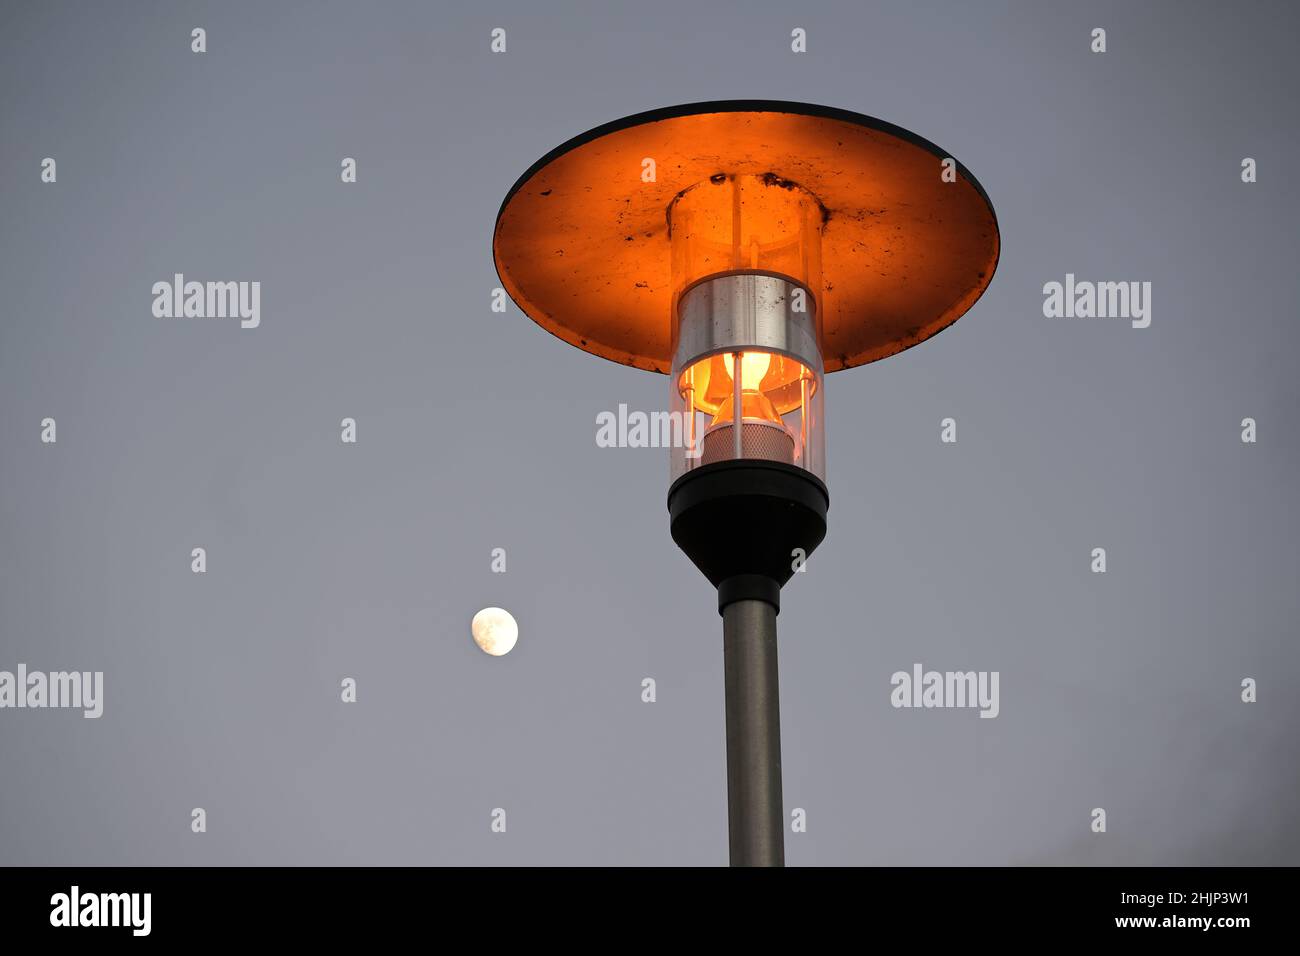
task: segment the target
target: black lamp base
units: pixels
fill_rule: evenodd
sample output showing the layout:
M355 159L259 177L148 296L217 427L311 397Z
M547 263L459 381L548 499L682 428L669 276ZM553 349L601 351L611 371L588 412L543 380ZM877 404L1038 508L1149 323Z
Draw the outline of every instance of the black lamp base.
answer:
M804 469L783 463L742 458L703 465L682 476L669 488L668 501L672 538L718 590L720 614L728 604L741 600L763 600L779 609L780 589L794 574L797 557L808 558L825 537L829 496L825 484Z

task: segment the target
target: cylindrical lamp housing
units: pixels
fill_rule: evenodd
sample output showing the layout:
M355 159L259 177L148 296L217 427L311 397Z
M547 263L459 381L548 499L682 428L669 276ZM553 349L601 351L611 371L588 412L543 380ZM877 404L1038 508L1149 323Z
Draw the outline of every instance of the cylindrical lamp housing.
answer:
M680 192L667 210L672 252L673 315L669 405L681 439L672 443L668 503L674 540L718 589L720 610L739 600L759 600L779 608L780 589L824 537L827 503L823 400L821 241L827 214L817 198L794 182L769 174L719 174Z
M794 182L769 174L720 174L680 192L668 209L672 253L673 323L670 410L682 433L672 452L671 481L675 481L696 468L724 461L750 460L775 462L797 467L825 480L825 455L822 408L823 365L820 352L821 232L827 215L817 198Z
M680 424L681 441L672 448L671 480L677 480L695 468L724 461L747 459L776 462L801 468L824 481L823 374L816 329L816 300L811 291L787 278L755 272L740 272L706 278L687 288L678 299L670 397L673 419Z
M812 195L794 183L773 176L719 175L680 193L669 209L674 294L670 407L682 436L672 443L668 502L673 538L718 589L720 611L737 600L759 600L779 608L780 589L825 536L827 506L820 312L822 207Z

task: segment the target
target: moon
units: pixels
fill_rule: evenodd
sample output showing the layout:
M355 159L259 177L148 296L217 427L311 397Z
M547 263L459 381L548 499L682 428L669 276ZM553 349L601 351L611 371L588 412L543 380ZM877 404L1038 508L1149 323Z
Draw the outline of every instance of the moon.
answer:
M506 610L495 607L481 609L473 618L471 624L471 633L474 641L482 651L492 656L503 656L513 649L518 639L519 629L514 617Z

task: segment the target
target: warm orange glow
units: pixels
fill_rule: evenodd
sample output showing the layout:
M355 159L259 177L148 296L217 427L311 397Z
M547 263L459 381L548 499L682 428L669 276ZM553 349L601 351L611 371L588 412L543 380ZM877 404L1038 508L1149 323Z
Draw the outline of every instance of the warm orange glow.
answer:
M771 366L772 357L770 353L759 351L741 352L741 370L742 381L741 386L743 390L756 390ZM733 353L724 353L723 358L724 366L728 376L734 378L734 366L735 362Z
M683 282L719 271L754 269L787 275L813 293L825 372L875 361L917 344L953 322L975 303L991 279L999 257L999 227L979 184L958 166L955 182L942 176L947 152L889 124L854 114L794 103L727 110L724 103L628 121L573 140L524 177L502 207L493 239L494 257L504 288L525 313L549 331L581 349L630 366L670 373L674 304Z
M765 413L755 416L779 421L780 416L800 408L803 401L800 382L807 379L809 391L814 390L816 381L811 371L795 360L781 355L757 351L742 352L741 367L744 417L749 417L751 405L749 395L760 396ZM733 372L735 360L731 353L724 353L700 360L683 372L679 382L681 394L690 400L695 409L717 417L725 405L729 409L734 405L734 385ZM773 414L766 413L766 406L771 406ZM731 411L721 417L731 417Z
M765 176L745 175L718 175L686 189L674 199L668 211L672 257L672 282L675 294L699 280L725 272L751 270L786 276L811 291L821 289L821 234L824 212L817 198L795 184L770 174Z
M743 391L741 400L742 420L752 421L760 420L783 425L782 419L770 399L763 393L756 391ZM734 397L729 396L720 406L710 423L710 427L726 422L734 422Z

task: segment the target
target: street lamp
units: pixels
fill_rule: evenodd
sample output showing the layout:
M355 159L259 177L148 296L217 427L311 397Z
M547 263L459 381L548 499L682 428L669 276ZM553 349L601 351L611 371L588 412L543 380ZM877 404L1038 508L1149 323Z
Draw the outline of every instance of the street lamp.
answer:
M678 439L672 448L668 505L672 538L716 588L723 621L730 856L732 865L784 864L776 637L781 588L825 537L827 505L823 375L890 356L930 337L962 316L986 289L998 261L999 235L995 214L979 182L942 150L910 132L867 116L827 107L776 101L722 101L670 107L617 120L576 137L551 151L519 178L502 203L493 238L494 261L505 290L530 318L565 341L605 359L670 376L669 400Z

